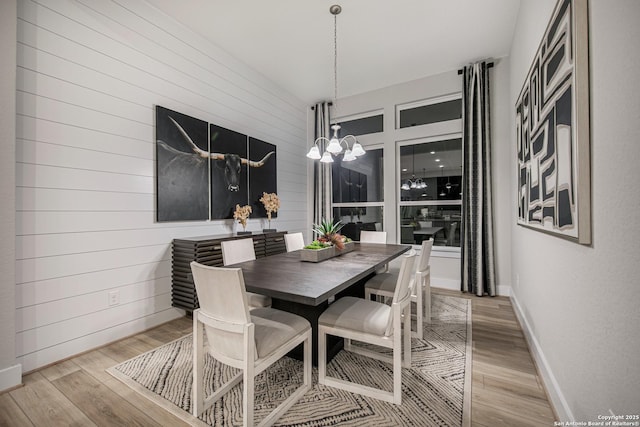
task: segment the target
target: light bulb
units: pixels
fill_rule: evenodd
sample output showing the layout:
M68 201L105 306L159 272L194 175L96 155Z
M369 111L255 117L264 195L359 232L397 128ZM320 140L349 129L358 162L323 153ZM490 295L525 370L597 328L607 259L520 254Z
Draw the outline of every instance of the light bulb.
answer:
M352 148L352 150L353 154L357 157L365 154L366 151L363 148L360 143L356 141Z
M342 148L338 139L334 136L330 141L329 144L326 149L329 153L331 153L336 154L341 152Z
M321 158L318 147L315 145L311 147L311 148L307 154L306 156L311 159L312 159L316 160Z
M333 162L333 159L331 155L328 151L325 151L323 154L321 160L319 161L325 163L329 163Z
M353 154L351 150L347 149L344 154L343 161L347 161L347 162L355 160L356 158Z

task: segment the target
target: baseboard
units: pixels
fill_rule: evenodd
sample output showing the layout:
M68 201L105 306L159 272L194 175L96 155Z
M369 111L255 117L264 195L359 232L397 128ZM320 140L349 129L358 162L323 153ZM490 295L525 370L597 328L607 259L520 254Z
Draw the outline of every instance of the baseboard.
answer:
M525 337L539 374L541 378L551 404L559 421L573 421L574 417L554 375L534 334L514 293L510 297L514 311L522 328Z
M4 369L0 371L0 393L16 387L22 384L22 364L17 364Z

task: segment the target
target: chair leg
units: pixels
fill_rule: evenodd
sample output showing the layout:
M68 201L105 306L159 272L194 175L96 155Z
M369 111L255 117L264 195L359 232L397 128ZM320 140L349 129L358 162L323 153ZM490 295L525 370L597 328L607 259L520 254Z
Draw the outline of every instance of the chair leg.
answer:
M416 330L414 336L419 339L423 339L424 327L424 323L423 315L424 317L423 300L423 290L421 285L417 285L416 294Z
M404 318L405 323L403 331L404 335L404 361L403 366L407 368L411 368L411 338L412 334L410 328L411 319L410 315L411 309L410 305L408 305L405 314Z
M243 381L243 427L252 427L254 424L254 393L255 379L253 375L253 370L250 366L249 368L244 370Z
M192 399L193 403L192 410L193 415L197 417L204 411L203 378L204 354L203 350L204 342L203 324L198 321L198 313L197 311L193 313L193 380Z
M312 379L312 349L311 336L310 332L308 338L304 342L304 373L303 380L304 386L310 388Z
M326 333L323 327L319 325L318 332L318 380L319 384L325 384L326 370Z
M394 342L393 349L393 403L399 405L401 404L401 387L402 365L402 348L401 343L402 337L400 311L398 310L394 310L394 334L393 338Z
M430 274L426 276L425 283L423 290L424 291L422 296L423 302L423 309L424 319L427 323L431 323L431 299L430 278Z

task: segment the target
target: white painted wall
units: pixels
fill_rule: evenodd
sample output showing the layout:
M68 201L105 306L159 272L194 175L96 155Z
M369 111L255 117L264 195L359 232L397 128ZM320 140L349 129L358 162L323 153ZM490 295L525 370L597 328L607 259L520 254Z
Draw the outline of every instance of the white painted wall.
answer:
M0 126L0 243L0 309L0 337L2 344L0 348L0 392L21 383L21 367L17 362L15 356L15 261L15 121L16 31L16 0L0 1L0 66Z
M389 242L397 242L397 205L399 198L398 194L400 185L397 179L396 142L423 138L427 133L431 136L461 133L461 124L459 120L453 123L419 126L395 130L395 111L396 105L462 92L462 76L458 75L456 69L448 72L338 100L338 117L349 116L374 111L384 111L384 132L361 136L357 139L365 146L382 145L384 149L384 229L387 233ZM493 147L492 155L494 170L494 201L496 250L498 294L509 295L511 272L511 241L510 212L511 200L508 189L510 168L509 145L511 141L509 109L507 105L509 97L509 63L505 58L494 60L494 67L490 70L491 86L492 129ZM431 260L432 272L431 286L460 290L460 261L459 254L443 253L434 248ZM310 117L309 126L313 126L313 117Z
M171 306L170 245L173 238L228 233L237 228L233 221L155 223L155 174L154 105L160 105L275 144L278 150L278 191L283 205L272 225L282 230L298 231L306 228L306 176L305 151L307 106L254 71L141 0L122 2L98 0L26 0L18 2L17 43L16 241L15 332L2 341L16 342L16 355L25 372L140 331L184 314ZM120 305L108 306L108 292L119 291ZM259 230L266 226L266 220L250 220L247 230Z
M640 66L640 28L637 22L640 17L640 3L636 0L591 0L589 4L590 33L591 139L593 244L588 247L515 225L516 170L513 166L510 192L512 196L513 298L560 419L582 421L597 420L598 415L637 414L640 407L640 335L637 328L640 323L640 216L640 190L637 184L639 158L640 88L637 77ZM514 105L555 4L555 0L522 0L510 57L511 73L510 106ZM511 145L511 157L515 159L515 145Z

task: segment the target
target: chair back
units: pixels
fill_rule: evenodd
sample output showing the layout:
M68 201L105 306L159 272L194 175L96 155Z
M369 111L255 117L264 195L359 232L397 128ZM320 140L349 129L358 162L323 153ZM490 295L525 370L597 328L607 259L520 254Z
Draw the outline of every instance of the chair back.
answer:
M403 256L402 262L397 279L392 303L402 303L403 301L410 300L411 294L410 282L414 275L414 269L416 256L415 252L409 252L408 254ZM392 311L390 311L386 329L385 336L390 336L393 332L393 316Z
M284 234L284 237L286 249L287 252L290 252L298 250L303 249L305 245L304 242L303 235L300 231L295 233L290 233Z
M430 257L432 249L433 243L433 238L422 241L420 257L416 263L416 272L421 272L426 270L429 266Z
M453 222L450 226L448 231L447 242L447 246L453 246L454 244L455 236L455 232L458 224L457 222Z
M243 238L245 239L240 239L224 241L221 242L221 246L224 266L257 259L256 258L254 246L254 242L252 238Z
M226 268L206 266L193 261L191 267L200 307L200 312L206 316L217 321L220 327L215 327L205 323L205 329L211 355L215 358L222 361L227 359L244 360L244 344L242 332L231 332L230 329L238 330L238 325L245 325L251 322L248 306L248 302L241 268ZM226 331L224 325L230 325Z
M384 231L372 231L362 230L360 234L360 242L365 243L373 243L386 244L387 240L387 233Z

